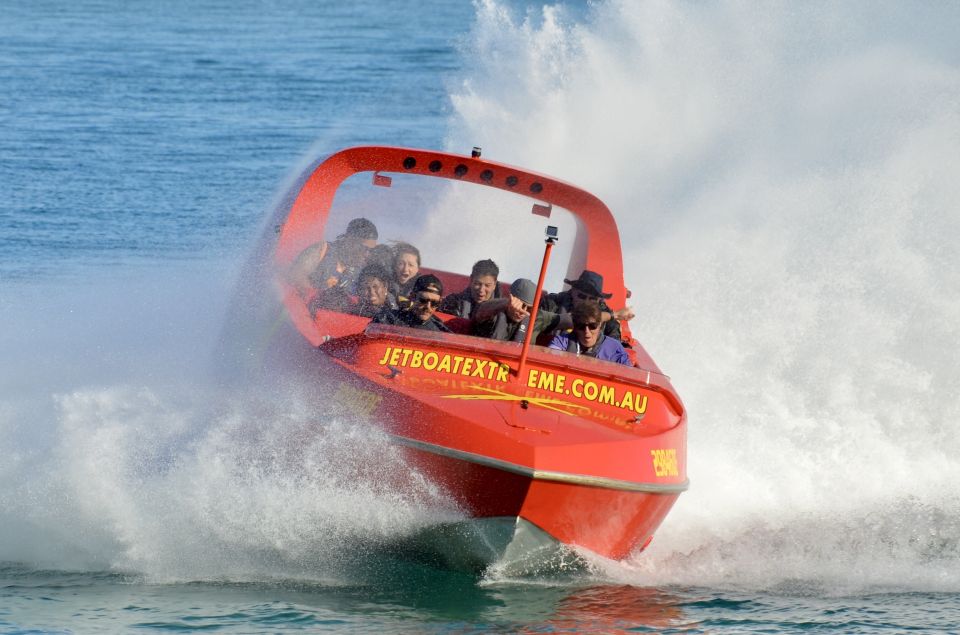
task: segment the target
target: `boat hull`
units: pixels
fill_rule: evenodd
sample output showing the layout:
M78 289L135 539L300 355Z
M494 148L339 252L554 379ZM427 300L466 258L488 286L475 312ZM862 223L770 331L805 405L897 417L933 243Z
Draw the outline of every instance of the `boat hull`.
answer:
M419 545L409 550L447 566L477 570L499 561L527 561L522 552L533 548L539 555L535 560L555 557L554 550L575 547L617 561L645 547L687 484L685 476L685 427L682 414L665 421L666 401L651 390L647 411L648 419L610 414L597 404L587 417L580 407L568 408L563 400L545 398L542 391L505 381L454 378L434 370L390 367L390 351L398 348L443 351L444 347L411 331L397 332L391 327L372 327L348 346L312 350L302 365L316 374L312 384L326 387L321 401L332 415L359 418L389 435L394 444L403 449L407 464L438 487L468 521L453 533L462 540L428 541L429 531L403 542ZM680 460L657 476L655 456L665 448ZM506 353L492 352L491 359L510 359ZM548 372L543 361L533 367ZM518 347L504 343L507 352Z

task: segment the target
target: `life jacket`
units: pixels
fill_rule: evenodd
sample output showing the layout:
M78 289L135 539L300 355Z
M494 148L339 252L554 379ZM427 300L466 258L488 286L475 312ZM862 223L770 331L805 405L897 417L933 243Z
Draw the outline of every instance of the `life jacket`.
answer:
M335 253L329 252L329 243L324 242L320 248L320 263L316 269L310 275L310 280L318 290L323 290L332 288L340 285L344 275L349 268L338 259ZM328 261L329 256L333 261Z
M524 341L529 324L529 317L524 318L519 324L509 321L506 316L505 312L501 311L496 315L492 332L490 337L497 340L518 342L522 343ZM514 330L511 336L510 330Z

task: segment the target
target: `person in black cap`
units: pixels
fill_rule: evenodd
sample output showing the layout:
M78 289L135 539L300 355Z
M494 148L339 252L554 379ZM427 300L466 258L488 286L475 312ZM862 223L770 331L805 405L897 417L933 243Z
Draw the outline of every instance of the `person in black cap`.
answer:
M536 286L531 280L520 278L512 283L509 296L505 298L492 299L482 303L477 307L471 333L477 336L506 341L523 342L529 325L530 312L535 298ZM570 328L572 321L569 317L563 318L558 314L541 308L538 312L534 326L533 341L541 334L551 332L558 328Z
M425 274L418 277L414 283L411 295L411 305L398 309L382 309L371 322L404 326L419 329L446 332L450 332L449 328L438 318L434 315L441 301L443 290L443 284L437 277L431 274Z
M376 226L367 218L354 218L349 222L345 232L331 243L322 241L305 249L297 258L290 270L288 278L301 295L310 302L311 309L324 308L342 309L354 290L359 272L365 264L371 249L377 245L378 233Z
M596 304L600 309L604 335L620 341L621 335L620 320L631 320L635 315L629 307L615 311L606 304L605 300L609 299L613 294L603 292L603 279L601 275L589 270L584 270L576 280L565 279L564 282L572 288L568 291L548 295L541 301L541 307L560 314L570 314L575 307L585 303Z

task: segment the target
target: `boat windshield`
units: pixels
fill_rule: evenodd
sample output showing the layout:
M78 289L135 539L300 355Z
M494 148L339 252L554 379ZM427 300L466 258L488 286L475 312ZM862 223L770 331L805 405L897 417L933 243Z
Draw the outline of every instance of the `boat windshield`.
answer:
M563 280L581 272L568 272L568 264L573 260L582 263L583 257L572 258L578 230L576 217L566 209L547 205L537 199L470 183L405 174L390 174L390 187L376 184L372 174L368 172L351 176L338 188L324 234L328 240L345 232L350 220L360 217L369 219L377 226L379 243L394 246L400 243L412 244L419 250L423 269L462 275L465 284L474 262L490 258L499 265L501 281L509 282L517 278L537 279L543 258L546 226L556 226L559 238L553 250L545 284L546 290L559 291L564 287ZM549 217L533 213L535 204L541 213L549 213Z

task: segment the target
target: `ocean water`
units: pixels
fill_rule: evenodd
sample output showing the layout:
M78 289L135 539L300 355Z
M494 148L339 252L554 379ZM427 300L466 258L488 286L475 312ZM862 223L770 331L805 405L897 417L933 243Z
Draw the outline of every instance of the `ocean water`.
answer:
M960 7L954 3L583 2L148 2L6 0L0 23L0 632L218 631L223 632L584 632L599 633L960 632L960 325L960 159ZM222 386L208 373L246 260L274 202L301 165L319 154L364 142L470 150L575 182L604 198L618 219L637 316L631 327L679 389L690 413L689 468L691 483L647 550L623 563L592 561L586 570L541 572L519 578L492 571L479 578L393 560L377 548L391 537L455 514L441 492L414 477L398 483L405 466L383 437L350 421L324 421L327 436L305 439L297 433L312 423L306 386ZM449 243L434 259L455 264L468 244Z

